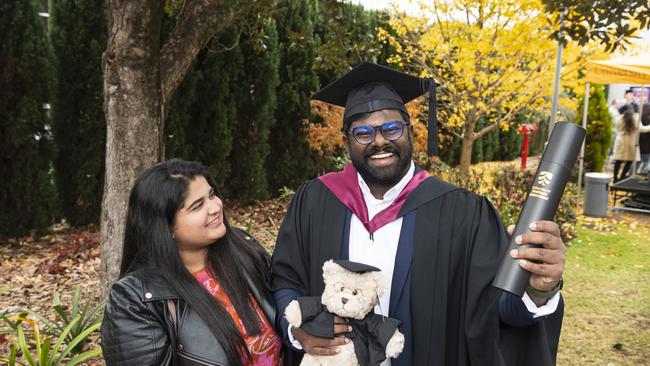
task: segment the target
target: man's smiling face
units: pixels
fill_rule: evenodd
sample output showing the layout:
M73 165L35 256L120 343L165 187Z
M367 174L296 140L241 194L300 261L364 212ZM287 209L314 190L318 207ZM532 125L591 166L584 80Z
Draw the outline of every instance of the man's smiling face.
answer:
M386 140L378 130L373 141L365 145L356 141L351 132L355 127L364 125L379 126L390 121L404 121L399 111L392 109L386 109L373 112L366 117L353 122L346 134L346 139L348 150L352 163L363 178L369 184L377 184L390 188L398 182L408 170L412 155L412 130L408 125L404 126L401 137L393 141Z

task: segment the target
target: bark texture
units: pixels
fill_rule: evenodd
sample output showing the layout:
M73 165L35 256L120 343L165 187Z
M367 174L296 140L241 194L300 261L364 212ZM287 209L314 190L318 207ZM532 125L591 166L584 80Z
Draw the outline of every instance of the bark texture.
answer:
M107 127L104 195L102 200L101 231L101 267L102 273L101 290L103 294L107 294L110 286L117 277L122 254L122 246L129 193L137 176L145 169L157 161L159 154L159 138L162 115L162 102L160 84L159 52L160 24L162 13L158 0L135 1L121 0L108 1L109 39L107 49L103 57L104 87L104 105Z

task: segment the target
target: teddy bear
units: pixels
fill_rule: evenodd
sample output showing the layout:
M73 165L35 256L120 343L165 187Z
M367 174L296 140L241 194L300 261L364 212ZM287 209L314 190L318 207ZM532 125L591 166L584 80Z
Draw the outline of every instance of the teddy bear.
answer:
M322 296L300 297L290 302L283 313L291 326L300 328L311 335L329 338L336 337L333 333L334 315L344 318L352 328L352 332L344 334L353 341L342 345L335 356L318 356L305 354L301 363L302 366L316 365L321 366L377 366L387 358L396 358L404 348L404 335L399 331L400 321L374 313L374 308L380 297L387 288L388 280L378 268L360 263L343 260L329 260L323 264L323 276L325 287Z

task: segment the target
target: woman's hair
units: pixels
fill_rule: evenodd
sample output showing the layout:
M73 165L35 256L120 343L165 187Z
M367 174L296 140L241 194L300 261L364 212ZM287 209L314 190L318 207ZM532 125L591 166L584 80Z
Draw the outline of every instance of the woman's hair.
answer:
M180 258L172 232L176 213L184 204L190 182L197 177L204 177L218 195L218 190L213 179L208 176L206 167L199 163L173 159L158 164L146 170L136 181L130 195L123 249L120 277L136 270L154 271L164 277L170 286L206 323L208 327L221 344L232 364L241 365L240 352L248 352L245 341L228 312L194 277L185 267ZM259 318L250 301L251 294L245 278L247 274L266 299L271 299L266 284L269 274L262 247L255 247L237 235L229 225L224 212L223 223L226 228L226 235L208 247L208 268L224 289L235 307L249 335L260 334Z
M624 112L622 117L623 125L623 130L625 134L629 134L633 132L635 128L634 117L634 112L632 108L629 108Z

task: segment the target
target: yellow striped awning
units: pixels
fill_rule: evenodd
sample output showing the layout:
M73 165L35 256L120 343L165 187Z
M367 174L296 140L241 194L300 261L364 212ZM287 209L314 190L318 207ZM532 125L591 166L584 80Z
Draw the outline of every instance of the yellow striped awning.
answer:
M641 85L646 84L650 85L650 55L643 55L639 56L633 56L614 59L604 60L589 61L586 66L586 81L591 83L604 84L612 84L616 83L633 84Z

